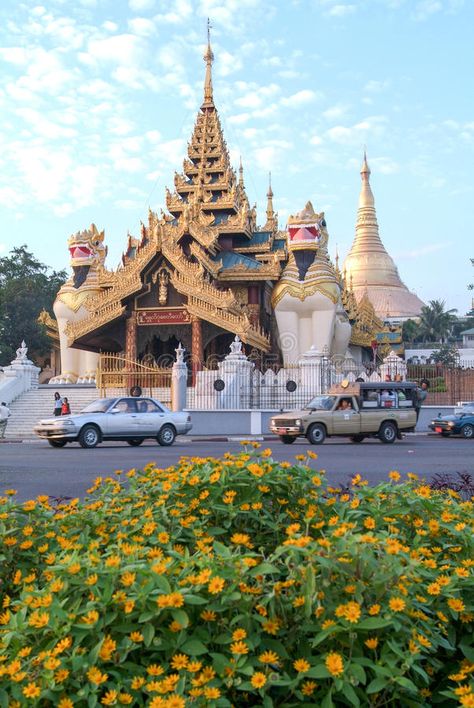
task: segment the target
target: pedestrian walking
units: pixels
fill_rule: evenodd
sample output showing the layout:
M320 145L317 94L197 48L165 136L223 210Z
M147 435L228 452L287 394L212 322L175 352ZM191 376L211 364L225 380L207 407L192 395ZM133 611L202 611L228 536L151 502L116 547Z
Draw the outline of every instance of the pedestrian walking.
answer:
M416 398L415 402L416 420L418 423L418 420L422 404L423 404L426 398L428 393L429 383L430 382L425 379L421 381L420 386L416 388Z
M67 397L62 398L61 415L70 415L71 413L70 405Z
M54 416L60 416L62 413L62 404L63 402L61 397L59 393L55 391L54 398Z
M0 437L1 439L5 438L5 432L7 425L8 419L11 415L10 410L7 406L5 402L0 403Z

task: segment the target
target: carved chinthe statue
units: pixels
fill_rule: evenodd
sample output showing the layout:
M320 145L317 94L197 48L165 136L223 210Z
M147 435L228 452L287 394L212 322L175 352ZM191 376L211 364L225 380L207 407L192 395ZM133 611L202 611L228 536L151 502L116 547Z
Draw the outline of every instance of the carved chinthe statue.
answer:
M77 322L88 315L87 303L104 289L100 286L100 275L104 270L104 263L108 248L104 244L104 231L99 232L93 223L90 228L72 235L68 241L73 274L59 291L53 306L54 313L58 324L61 359L61 374L50 380L50 384L67 383L94 383L99 354L72 348L68 345L67 324Z
M328 237L324 213L315 213L312 205L309 201L302 212L289 217L287 233L288 261L280 279L273 289L272 302L277 322L281 350L285 365L295 363L309 350L341 357L345 356L351 333L351 326L341 302L341 292L338 278L328 255L327 247Z

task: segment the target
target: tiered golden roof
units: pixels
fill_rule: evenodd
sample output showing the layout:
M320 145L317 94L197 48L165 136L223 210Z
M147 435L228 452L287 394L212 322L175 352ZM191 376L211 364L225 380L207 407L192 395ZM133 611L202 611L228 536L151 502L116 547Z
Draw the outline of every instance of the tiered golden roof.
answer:
M242 341L267 351L270 340L253 318L250 322L244 303L237 302L230 288L232 284L279 279L282 262L286 257L281 235L277 233L277 216L273 210L271 184L268 191L267 222L262 230L257 229L255 207L250 207L244 184L242 165L239 171L239 180L231 165L218 114L214 104L212 80L213 54L209 39L204 58L206 65L203 102L197 117L181 173L175 173L173 192L166 190L166 205L169 213L158 216L150 211L148 226L143 225L140 240L128 235L127 249L122 260L122 268L115 273L106 290L88 301L89 317L68 327L70 344L78 343L78 339L86 337L105 324L125 314L124 299L140 292L143 287L143 271L157 256L165 259L172 268L170 284L186 298L183 304L189 313L239 335Z

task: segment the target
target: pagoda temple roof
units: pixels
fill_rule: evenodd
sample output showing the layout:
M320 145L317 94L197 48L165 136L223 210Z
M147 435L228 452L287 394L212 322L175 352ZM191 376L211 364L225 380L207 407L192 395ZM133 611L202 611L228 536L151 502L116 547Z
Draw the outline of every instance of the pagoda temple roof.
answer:
M233 268L240 265L250 269L259 269L263 266L260 262L250 257L231 251L222 251L211 259L217 262L220 261L224 270Z

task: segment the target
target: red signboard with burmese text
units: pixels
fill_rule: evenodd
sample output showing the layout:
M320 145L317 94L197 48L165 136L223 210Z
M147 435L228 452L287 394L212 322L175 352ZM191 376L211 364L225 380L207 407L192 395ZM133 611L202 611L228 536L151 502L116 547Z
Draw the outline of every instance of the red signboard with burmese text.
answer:
M149 310L137 310L137 325L157 325L180 324L189 324L191 320L189 313L184 308Z

